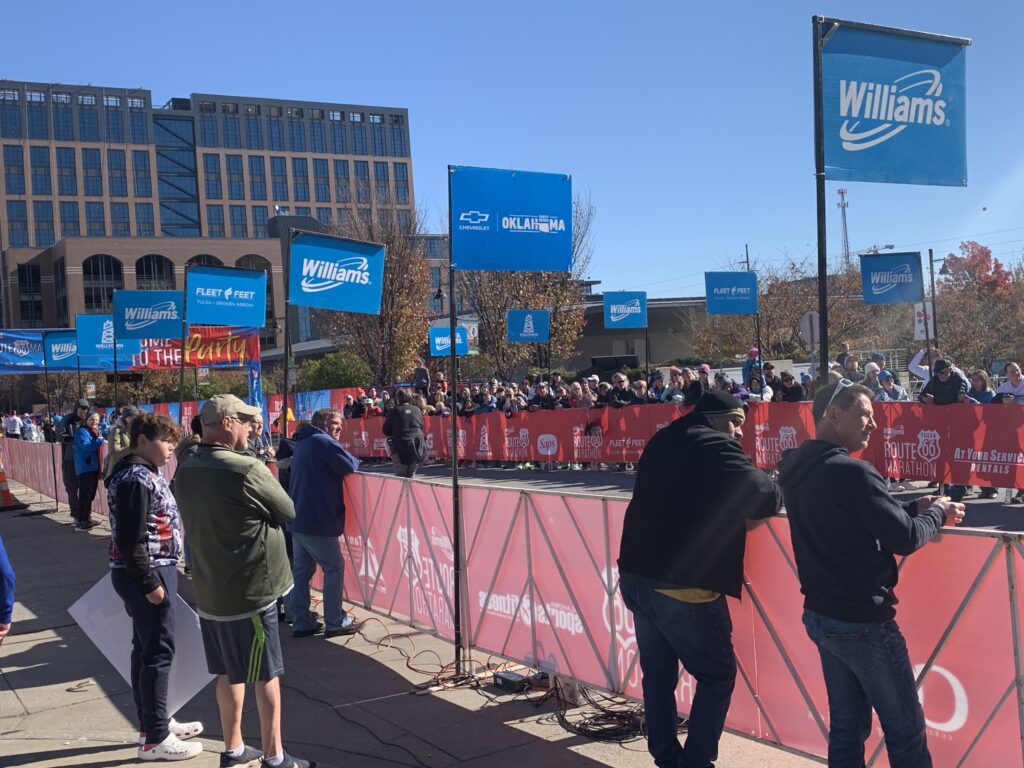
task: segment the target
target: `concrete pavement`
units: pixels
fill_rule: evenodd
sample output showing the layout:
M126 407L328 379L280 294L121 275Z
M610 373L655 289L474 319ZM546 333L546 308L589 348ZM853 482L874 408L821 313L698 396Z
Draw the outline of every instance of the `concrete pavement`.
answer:
M384 766L520 768L524 765L593 768L604 765L639 768L653 765L642 739L623 744L599 743L568 733L557 724L551 700L536 706L541 693L513 696L487 686L413 695L453 654L448 643L386 619L373 617L359 636L335 640L282 638L285 658L283 725L285 744L296 755L320 761L321 766ZM0 649L0 766L120 766L137 764L131 690L67 615L67 608L106 573L107 526L86 533L74 532L65 506L55 512L53 502L12 482L14 493L30 507L24 511L0 512L0 531L19 577L12 634ZM718 768L795 768L816 762L733 735L725 734ZM204 753L188 765L204 768L218 765L220 727L212 685L205 688L180 714L180 718L205 722ZM258 746L258 722L252 695L248 697L243 729L251 743ZM190 582L182 579L182 595L190 599ZM500 661L481 657L480 665Z

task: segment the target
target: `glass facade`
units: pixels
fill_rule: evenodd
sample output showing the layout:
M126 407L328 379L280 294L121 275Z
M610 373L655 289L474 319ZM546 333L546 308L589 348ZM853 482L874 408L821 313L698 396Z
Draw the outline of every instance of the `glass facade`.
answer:
M53 94L55 101L53 105L53 129L54 139L61 141L75 141L73 111L70 105L70 98L68 94ZM58 97L68 97L68 101L58 102Z
M128 203L121 203L115 202L111 204L111 235L115 237L129 237L131 234L130 230L129 207Z
M25 195L25 184L24 153L21 145L5 145L3 149L5 184L6 193L10 195Z
M137 290L175 290L174 264L170 260L160 254L147 254L137 260L135 265Z
M262 120L257 116L246 116L246 147L253 150L260 150L264 149L263 131Z
M136 197L147 198L152 196L152 181L150 163L150 155L148 151L144 150L134 150L133 154L134 192Z
M129 122L131 143L136 144L147 144L149 140L148 137L148 126L147 115L143 108L129 109Z
M377 204L388 204L390 201L390 191L389 184L388 163L384 162L374 162L374 176L375 196Z
M83 148L82 151L83 183L84 193L87 196L103 196L103 190L101 160L100 149Z
M203 155L205 197L208 199L222 199L222 194L221 170L220 161L220 155L211 153L207 153Z
M291 152L306 152L305 125L301 120L292 119L288 121L288 128L289 142L288 147Z
M313 160L314 182L314 193L316 202L331 202L329 171L328 170L328 161L325 159L316 158Z
M66 271L65 262L64 258L59 258L54 263L53 271L54 273L54 290L56 310L56 319L58 327L66 327L69 325L68 318L68 301Z
M10 247L29 247L29 242L27 208L26 201L8 200L6 205L8 230L7 243Z
M245 199L245 188L243 170L243 161L241 155L227 155L226 158L229 199L236 200L241 200Z
M356 203L371 203L371 192L369 180L369 163L366 161L354 161L355 178L356 186Z
M65 196L77 196L78 192L76 160L76 153L74 147L56 147L58 195Z
M223 146L227 148L241 148L240 121L237 116L229 115L223 116Z
M19 91L12 89L2 89L0 93L0 138L22 138L20 95Z
M98 113L94 106L83 104L80 97L78 114L79 118L79 140L85 142L99 142L99 134ZM95 97L92 97L93 103L95 103Z
M153 121L154 143L156 145L160 230L162 236L200 237L199 208L194 129L192 119L154 114Z
M265 161L263 156L249 156L248 161L249 165L250 195L251 199L256 200L267 200L267 195Z
M272 117L268 119L268 149L274 151L282 151L285 149L283 131L283 124L280 118Z
M28 139L46 140L50 139L49 122L49 107L46 101L45 93L34 91L27 91L26 96L27 119Z
M55 240L54 233L54 220L53 203L49 201L33 201L34 235L35 247L47 247L53 244Z
M112 311L113 291L124 289L122 265L118 260L108 254L97 254L85 259L82 265L85 312L90 313L108 313Z
M399 163L397 162L393 164L395 187L395 203L401 205L407 205L411 202L408 178L408 169L406 163Z
M60 201L60 208L61 237L78 236L81 234L80 222L79 203L71 201Z
M111 197L128 197L127 175L125 151L121 149L107 149L108 177L108 192Z
M253 237L258 238L268 238L267 224L268 220L268 207L262 205L252 206Z
M332 210L328 207L317 207L316 214L318 221L323 225L328 227L332 225Z
M109 143L125 143L125 133L124 116L122 111L119 106L115 106L107 105L104 110L104 118L106 133L106 141ZM110 99L116 99L120 101L119 97L106 97Z
M277 201L285 201L289 200L288 188L287 167L286 157L271 157L272 200Z
M244 238L248 237L247 224L247 216L246 207L242 205L231 205L230 210L231 230L233 238Z
M140 237L155 237L155 226L153 208L152 203L135 203L136 223L136 234Z
M223 205L217 204L209 204L206 206L207 224L207 236L212 237L224 238L225 234L225 225Z
M52 178L51 171L50 150L48 146L31 146L30 151L30 158L32 177L32 195L52 195Z
M350 202L350 190L349 161L345 160L334 160L335 192L335 201L341 203L346 203Z
M26 328L43 328L42 300L41 281L39 264L19 264L17 269L20 316L20 326Z
M86 236L106 236L105 211L103 202L86 202L85 206L86 210Z

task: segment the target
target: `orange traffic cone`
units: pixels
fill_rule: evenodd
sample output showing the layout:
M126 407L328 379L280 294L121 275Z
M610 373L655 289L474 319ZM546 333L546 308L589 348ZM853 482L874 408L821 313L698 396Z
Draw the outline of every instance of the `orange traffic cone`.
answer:
M2 453L0 453L0 510L4 511L8 510L25 509L27 505L18 501L13 495L9 489L5 471L3 464Z

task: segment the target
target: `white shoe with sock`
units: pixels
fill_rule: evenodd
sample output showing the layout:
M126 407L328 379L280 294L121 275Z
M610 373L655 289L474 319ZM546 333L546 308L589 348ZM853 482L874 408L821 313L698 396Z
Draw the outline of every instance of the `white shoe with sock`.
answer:
M186 740L197 737L203 733L204 728L201 722L195 721L180 723L173 718L169 719L169 732L182 740ZM146 736L145 732L139 732L139 746L145 745Z
M171 732L166 739L158 744L150 746L140 746L137 751L138 760L149 761L179 761L191 759L202 753L203 749L202 744L195 742L184 742Z

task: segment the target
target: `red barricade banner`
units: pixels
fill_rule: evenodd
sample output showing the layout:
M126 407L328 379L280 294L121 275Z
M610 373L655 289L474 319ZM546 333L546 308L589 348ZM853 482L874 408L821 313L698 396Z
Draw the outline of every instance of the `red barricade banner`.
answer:
M742 428L743 436L741 443L748 455L752 456L755 464L763 469L775 469L784 451L796 448L801 442L814 436L814 423L809 409L800 403L752 403L749 407L746 420Z

